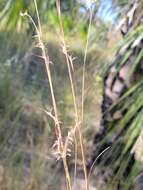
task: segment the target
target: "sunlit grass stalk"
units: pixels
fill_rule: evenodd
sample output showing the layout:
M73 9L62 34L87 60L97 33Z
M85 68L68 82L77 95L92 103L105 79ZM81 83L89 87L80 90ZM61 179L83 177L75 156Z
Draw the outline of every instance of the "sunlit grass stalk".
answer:
M55 98L54 93L53 87L51 74L49 64L49 58L46 54L46 51L43 43L41 39L42 37L42 33L40 21L39 14L37 6L37 4L36 0L34 0L34 2L36 10L38 20L39 30L40 30L39 41L41 45L42 53L42 55L44 59L47 73L49 81L50 88L52 99L54 111L56 121L55 122L56 126L58 130L59 145L61 149L62 156L64 168L65 169L65 173L67 181L67 189L71 190L71 181L69 173L69 171L66 158L66 153L63 152L67 150L64 149L64 146L62 138L61 130L58 117L56 102Z
M79 136L81 152L82 156L82 160L84 172L86 185L86 190L90 189L88 187L88 181L87 177L86 164L84 152L83 139L82 134L80 128L81 123L79 117L80 119L78 112L78 108L76 100L76 96L73 80L72 72L71 68L73 65L73 60L69 54L67 48L65 40L65 36L63 26L61 13L60 4L59 0L55 1L57 2L57 8L59 20L61 33L61 38L62 42L63 52L66 58L67 68L68 66L68 71L70 82L72 94L74 107L75 115L75 126L77 129L78 134ZM76 161L75 159L75 163L76 165ZM77 156L76 153L75 155ZM76 133L76 130L75 131Z
M89 42L90 33L92 21L93 15L93 11L91 6L89 13L90 12L89 22L87 34L86 43L84 54L83 71L82 69L82 100L81 115L81 120L83 124L84 118L84 104L85 90L85 71L87 56L87 54Z
M85 90L85 72L86 66L87 54L89 42L90 33L92 21L93 15L93 11L92 7L90 7L90 11L89 11L90 13L89 22L87 34L86 43L84 54L83 66L82 73L82 95L81 104L82 102L81 109L81 121L83 127L84 124L84 106ZM88 185L89 176L91 175L86 176L87 178L87 183ZM92 167L90 170L92 171Z
M34 3L36 11L38 22L38 28L36 25L31 16L27 13L21 14L22 16L26 16L30 19L34 26L36 30L38 39L39 47L41 48L42 52L42 57L44 61L48 78L49 82L51 95L52 99L53 109L54 109L55 127L57 137L58 145L58 150L59 150L61 154L60 155L63 161L64 168L66 177L67 187L68 190L71 190L71 181L68 168L66 157L65 149L64 144L62 138L62 134L60 126L60 123L58 118L58 114L56 102L54 93L54 89L53 86L51 73L49 64L50 64L49 58L46 52L46 50L42 40L42 32L40 20L39 14L37 6L37 2L38 1L34 0Z
M67 68L68 66L68 71L71 87L72 94L74 106L75 113L76 117L75 121L76 125L75 125L73 137L74 137L75 147L75 166L74 175L74 179L76 179L76 170L77 166L76 168L77 158L77 148L78 144L77 146L76 133L76 129L79 124L78 123L79 119L78 114L78 110L76 100L75 92L73 82L71 67L71 63L73 66L72 59L73 58L69 59L69 56L65 40L65 37L63 27L61 16L60 3L57 1L56 0L57 5L57 9L58 13L59 21L61 33L61 40L62 44L63 52L66 58Z

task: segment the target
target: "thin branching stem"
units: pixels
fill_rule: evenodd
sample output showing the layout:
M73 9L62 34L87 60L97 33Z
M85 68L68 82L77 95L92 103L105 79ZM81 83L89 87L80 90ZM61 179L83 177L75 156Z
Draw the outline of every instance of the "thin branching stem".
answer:
M27 13L21 14L21 16L28 16L28 17L32 22L34 26L37 33L38 40L39 44L39 48L40 47L42 51L42 55L46 68L46 70L49 82L51 95L52 99L52 101L54 112L55 123L56 133L59 144L58 143L58 148L60 151L61 158L62 158L65 171L66 178L67 184L67 190L71 190L71 181L69 173L69 171L67 163L65 150L64 145L62 138L62 134L60 126L60 123L58 118L58 114L56 102L52 80L52 78L50 68L50 64L49 57L46 52L46 50L44 44L42 40L42 32L40 20L39 14L37 6L37 2L38 1L34 0L34 3L36 11L38 22L38 28L36 25L31 16Z
M80 128L80 123L81 123L79 118L77 102L76 101L76 95L74 86L72 73L71 66L72 65L73 65L71 57L68 53L67 47L66 45L64 32L63 25L61 17L60 3L59 0L55 1L57 2L57 8L58 14L60 25L61 34L62 38L63 52L65 54L67 66L68 67L68 71L71 87L72 94L74 106L75 114L75 126L76 126L79 137L80 143L81 152L82 156L82 160L84 172L85 177L86 189L86 190L90 189L88 187L88 181L87 177L86 164L84 152L83 139L82 134Z

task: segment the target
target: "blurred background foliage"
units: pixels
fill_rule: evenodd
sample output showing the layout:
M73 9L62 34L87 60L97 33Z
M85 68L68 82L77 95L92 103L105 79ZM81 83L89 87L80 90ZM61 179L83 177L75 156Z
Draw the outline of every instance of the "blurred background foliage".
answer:
M32 17L37 25L37 19L33 0L0 0L0 153L0 186L2 189L17 190L21 189L34 190L59 189L59 184L61 174L58 176L57 168L55 168L55 158L53 159L51 147L54 144L55 134L53 130L53 123L52 119L46 116L43 111L45 109L52 110L50 92L47 78L42 60L38 57L40 54L38 48L35 48L35 30L31 22L26 18L20 16L20 13L28 12ZM70 53L74 59L73 63L74 67L74 84L76 91L78 105L80 111L81 97L82 65L83 67L85 49L88 32L90 15L92 9L93 13L92 23L90 27L89 40L86 63L85 82L85 104L84 127L82 131L85 138L84 143L88 150L95 132L99 129L100 115L100 106L102 98L102 76L106 68L112 60L118 45L117 45L121 38L120 34L115 29L122 13L130 1L124 0L118 0L114 1L110 0L91 1L77 0L60 0L62 18L67 46ZM48 52L49 57L51 61L51 69L53 80L55 94L57 102L60 120L62 121L63 134L66 136L68 131L74 123L74 111L71 91L65 57L62 52L60 37L59 21L57 11L56 0L37 0L38 7L43 33L43 40ZM81 154L79 151L78 155L81 162ZM52 170L52 175L47 175L50 173Z

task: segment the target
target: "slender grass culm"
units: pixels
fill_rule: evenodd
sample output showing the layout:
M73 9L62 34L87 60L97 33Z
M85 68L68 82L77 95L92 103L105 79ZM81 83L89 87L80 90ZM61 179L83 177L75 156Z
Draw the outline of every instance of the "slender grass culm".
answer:
M47 74L49 82L51 95L52 99L52 101L54 112L54 116L51 118L54 118L55 126L55 128L57 140L58 143L57 144L58 154L59 152L61 159L62 157L65 173L67 185L67 190L71 190L72 189L71 185L71 181L68 167L66 157L66 150L63 142L61 129L60 127L60 123L58 118L58 114L56 102L54 93L54 89L53 86L51 73L50 68L50 63L49 58L46 52L46 49L42 40L42 32L40 20L39 14L37 6L37 4L36 0L33 0L34 2L35 7L37 16L38 24L38 28L36 25L34 21L30 15L26 12L25 13L21 13L21 16L27 16L29 18L33 25L36 31L38 40L38 47L41 48L42 52L42 58L43 58L46 69Z
M75 115L75 134L77 131L77 133L79 137L80 146L82 158L82 162L84 173L85 180L86 186L86 190L90 189L89 188L87 173L86 167L86 163L84 150L83 139L81 131L82 121L80 119L80 115L78 109L76 98L76 95L74 85L73 78L72 74L73 62L72 56L68 53L68 50L66 45L64 32L62 20L61 13L60 4L59 0L56 1L57 5L57 8L59 20L60 26L61 37L61 41L62 45L63 53L65 55L67 67L68 68L68 72L71 88L71 89L73 100ZM84 62L84 70L85 72L85 67L86 57L88 45L88 39L87 41L85 53ZM76 165L77 154L75 151L75 167ZM90 22L89 26L91 25L92 13L90 17ZM87 39L89 37L89 33L88 32L88 36ZM76 143L76 138L75 140L75 145ZM84 90L83 88L82 90ZM83 113L83 111L81 112ZM81 115L83 116L83 114ZM84 75L83 76L84 78ZM75 149L76 151L76 148ZM75 168L76 170L76 167Z
M60 2L59 0L56 0L57 11L59 20L60 32L60 36L62 47L62 51L65 56L68 70L68 74L70 83L71 90L73 102L75 117L75 123L73 128L69 131L67 136L65 140L63 140L62 133L59 120L58 115L57 105L55 97L53 84L52 80L52 76L50 68L50 60L42 39L42 31L40 19L36 0L33 0L34 2L38 24L38 27L35 23L31 15L26 12L25 13L21 13L21 16L26 16L32 23L36 31L36 38L38 39L38 43L37 45L42 51L42 57L44 61L45 66L48 79L49 83L54 113L53 114L49 112L46 110L44 110L45 113L53 119L55 124L56 138L56 143L57 151L59 156L63 161L63 163L65 174L67 186L67 190L72 190L72 184L67 162L68 148L69 143L71 138L75 139L74 140L75 152L74 150L75 158L75 162L74 181L74 183L76 179L77 165L76 167L77 161L77 137L78 135L80 147L82 159L82 164L84 173L85 181L85 190L89 190L88 178L87 174L86 165L85 154L84 149L83 138L81 130L81 125L83 128L84 112L84 101L85 79L85 70L87 55L89 39L90 29L92 20L93 12L92 7L90 10L90 15L86 42L84 54L83 67L82 77L81 102L81 112L80 112L77 104L76 95L74 84L73 71L74 73L73 64L73 59L71 55L69 54L65 39L64 28L63 26L61 13Z

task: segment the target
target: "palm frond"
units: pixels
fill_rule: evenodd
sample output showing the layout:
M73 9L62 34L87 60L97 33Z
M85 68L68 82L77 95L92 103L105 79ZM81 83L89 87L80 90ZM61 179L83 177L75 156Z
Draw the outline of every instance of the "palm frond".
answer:
M140 172L143 167L137 167L140 163L138 159L137 161L134 156L137 153L133 152L133 148L140 135L143 130L143 80L142 73L137 73L139 72L138 67L140 67L143 59L143 49L141 48L137 54L134 53L134 58L130 68L129 72L131 76L138 74L140 75L137 81L133 81L132 86L121 96L119 100L115 103L107 110L105 114L109 113L113 113L113 119L107 123L107 130L106 134L100 144L101 148L105 142L112 142L111 148L101 160L101 166L104 168L106 164L112 169L115 174L109 184L109 189L116 189L120 182L121 188L126 189L130 189L132 181L131 179L135 179L136 175ZM124 45L128 42L128 48L124 50L123 54L120 59L116 63L117 68L118 72L123 65L127 63L125 62L130 59L131 55L133 55L133 48L134 50L133 44L135 44L137 39L141 38L137 46L141 46L142 43L143 25L142 25L138 27L133 32L126 37L123 43ZM123 116L117 119L114 119L114 115L119 109Z

